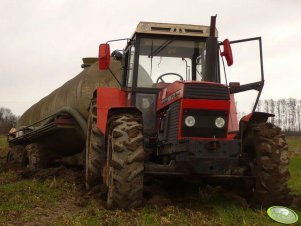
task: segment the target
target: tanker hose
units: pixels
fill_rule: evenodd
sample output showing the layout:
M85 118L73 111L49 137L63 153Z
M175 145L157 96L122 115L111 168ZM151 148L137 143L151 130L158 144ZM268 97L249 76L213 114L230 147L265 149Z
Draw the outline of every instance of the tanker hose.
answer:
M60 109L56 114L57 116L57 114L65 112L66 113L70 114L77 122L81 128L85 136L87 135L87 123L85 119L83 117L78 111L73 108L69 107L64 107Z

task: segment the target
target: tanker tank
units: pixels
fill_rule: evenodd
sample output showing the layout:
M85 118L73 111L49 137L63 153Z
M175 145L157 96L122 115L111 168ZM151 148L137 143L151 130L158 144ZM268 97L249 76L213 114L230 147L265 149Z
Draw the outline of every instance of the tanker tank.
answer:
M17 123L17 130L27 126L29 126L50 116L57 113L60 109L68 107L76 110L86 121L88 117L88 109L94 90L98 87L119 87L118 83L109 70L103 70L101 71L98 69L97 58L83 58L85 69L75 77L73 78L29 108L20 118ZM118 80L121 81L121 63L111 58L110 69ZM42 123L38 123L33 126L38 126Z
M47 148L47 150L60 156L67 156L82 152L85 148L87 131L88 109L95 90L99 87L111 87L120 88L122 73L122 69L121 62L111 57L110 64L110 70L99 70L97 60L97 58L84 58L84 70L73 78L29 108L20 118L17 123L17 127L14 133L9 135L9 141L10 145L21 145L26 146L30 144L40 144ZM141 78L141 85L149 87L154 83L143 67L140 65L138 71Z
M73 155L82 152L85 146L87 127L88 110L93 94L97 87L120 87L119 83L115 80L118 79L121 83L121 63L111 58L110 68L111 72L108 70L99 70L97 60L97 58L84 58L83 71L73 78L29 108L20 118L17 123L17 131L8 136L10 145L22 145L28 147L25 145L37 143L45 146L51 153L55 153L61 156ZM66 119L70 123L56 124L56 115L64 115L62 120Z

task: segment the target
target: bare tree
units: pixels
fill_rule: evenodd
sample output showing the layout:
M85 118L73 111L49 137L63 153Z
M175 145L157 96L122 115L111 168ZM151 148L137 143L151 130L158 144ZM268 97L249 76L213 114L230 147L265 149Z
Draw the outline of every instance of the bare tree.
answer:
M296 130L296 99L290 98L289 99L289 109L290 129L291 132L295 132Z
M301 134L301 100L297 100L293 98L289 98L287 99L281 99L277 100L271 99L263 100L259 100L256 110L257 111L261 112L261 111L273 114L276 116L271 118L270 117L269 121L279 126L285 131L291 133L297 133ZM242 115L242 113L238 111L238 115Z
M301 100L300 100L298 101L297 102L296 114L297 120L298 124L297 122L298 130L297 130L300 134L301 130Z
M264 100L264 111L268 113L270 112L269 109L269 100Z
M275 101L272 99L269 100L270 104L269 103L270 106L270 113L275 115ZM272 124L273 123L275 123L275 119L273 116L271 119Z

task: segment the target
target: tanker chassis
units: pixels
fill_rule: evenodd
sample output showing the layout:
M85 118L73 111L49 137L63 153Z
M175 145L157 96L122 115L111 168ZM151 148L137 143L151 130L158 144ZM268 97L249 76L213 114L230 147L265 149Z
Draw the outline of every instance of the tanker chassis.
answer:
M50 166L55 162L67 162L84 166L86 188L101 184L107 188L107 208L134 209L142 204L143 197L144 178L150 176L170 176L199 179L203 177L218 178L238 178L249 182L250 202L261 206L285 204L290 201L287 183L289 177L287 144L280 128L267 121L272 114L255 111L264 83L262 59L261 37L234 41L225 40L219 43L215 26L215 17L211 17L210 26L140 22L133 36L126 40L127 44L123 51L113 51L111 55L109 42L99 45L99 58L85 58L82 72L78 75L28 109L18 121L16 130L11 132L8 137L11 148L6 161L37 169ZM221 80L220 61L225 59L229 67L233 64L231 45L244 42L258 42L260 55L261 75L260 81L242 85L238 82L225 84ZM236 110L234 94L251 90L259 91L252 112L238 120Z

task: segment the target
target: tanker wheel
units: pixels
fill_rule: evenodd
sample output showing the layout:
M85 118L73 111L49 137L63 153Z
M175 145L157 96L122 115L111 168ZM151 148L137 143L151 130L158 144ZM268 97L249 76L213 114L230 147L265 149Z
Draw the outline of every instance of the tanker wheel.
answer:
M7 155L7 163L10 164L15 164L19 166L24 167L28 164L28 160L25 148L21 145L17 145L11 148L10 149Z
M106 183L108 187L107 200L107 207L110 209L114 209L119 208L127 210L141 206L143 199L143 188L144 166L144 161L145 155L143 145L142 125L139 117L129 114L125 114L114 117L110 126L107 143L108 152L107 161L107 172Z
M102 149L102 145L103 137L97 125L97 113L96 100L92 99L89 110L88 124L87 133L86 145L85 172L85 176L86 188L88 189L96 185L96 184L100 184L102 180L101 177L102 168L105 164L106 160L104 152Z
M288 169L289 160L288 157L288 146L285 137L281 132L280 128L270 123L259 123L251 126L248 136L253 140L251 145L254 155L254 160L251 166L251 171L256 180L252 190L250 204L257 207L265 207L273 205L285 205L290 204L291 200L287 186L287 183L290 176Z
M28 167L32 169L38 169L45 168L49 166L51 162L52 156L48 150L46 146L40 143L32 143L27 145L26 145L25 149L26 149L28 160Z

